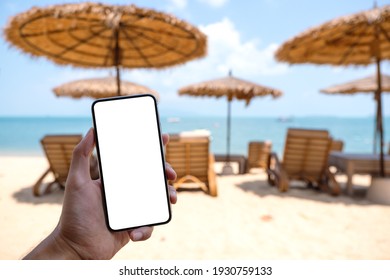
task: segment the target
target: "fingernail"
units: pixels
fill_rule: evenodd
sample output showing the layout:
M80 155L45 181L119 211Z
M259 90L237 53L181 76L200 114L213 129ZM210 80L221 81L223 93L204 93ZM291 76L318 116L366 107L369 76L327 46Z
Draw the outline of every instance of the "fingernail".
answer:
M142 240L143 236L143 233L141 232L135 232L131 235L133 236L133 241L138 241Z

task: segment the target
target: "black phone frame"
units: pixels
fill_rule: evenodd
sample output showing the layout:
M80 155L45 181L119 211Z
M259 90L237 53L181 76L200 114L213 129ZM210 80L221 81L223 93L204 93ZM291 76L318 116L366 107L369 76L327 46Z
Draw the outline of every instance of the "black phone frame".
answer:
M110 231L117 232L129 230L142 227L150 226L156 226L166 224L170 222L172 218L171 204L169 194L167 176L165 170L165 159L163 145L161 130L160 120L158 112L157 101L154 95L150 94L136 94L138 95L124 96L120 96L105 98L96 99L91 105L92 117L94 129L94 133L96 149L99 166L99 173L102 186L101 190L102 192L102 200L106 223L107 227ZM150 224L146 224L133 227L123 228L119 229L115 229L111 228L109 221L108 210L105 192L104 179L101 161L99 144L98 139L98 130L96 122L95 112L94 108L97 103L115 101L125 99L145 98L146 96L153 99L155 115L156 120L158 129L159 141L164 179L164 183L166 192L167 203L169 216L167 220L162 222Z

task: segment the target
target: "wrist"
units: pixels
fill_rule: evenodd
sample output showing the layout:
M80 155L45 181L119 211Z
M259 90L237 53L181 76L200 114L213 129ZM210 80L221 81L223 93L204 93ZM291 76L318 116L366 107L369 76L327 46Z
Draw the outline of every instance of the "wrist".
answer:
M29 260L74 260L81 259L80 255L76 251L66 240L61 234L57 226L54 231L36 247L36 248L22 259Z

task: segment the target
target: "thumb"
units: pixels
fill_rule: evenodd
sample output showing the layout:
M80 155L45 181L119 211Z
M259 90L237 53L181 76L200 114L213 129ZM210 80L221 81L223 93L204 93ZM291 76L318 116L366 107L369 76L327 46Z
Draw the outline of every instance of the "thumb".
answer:
M94 141L95 143L93 129L92 127L85 136L75 148L73 152L72 160L69 172L68 178L72 178L76 176L77 179L90 179L90 159L94 146Z
M169 134L162 134L163 145L166 146L168 144L169 140Z

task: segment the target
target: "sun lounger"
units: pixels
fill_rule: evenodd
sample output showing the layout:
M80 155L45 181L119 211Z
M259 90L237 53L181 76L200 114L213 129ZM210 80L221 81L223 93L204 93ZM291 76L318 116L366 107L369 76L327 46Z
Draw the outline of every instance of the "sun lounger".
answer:
M275 153L270 154L267 166L268 180L271 185L276 185L281 192L287 191L291 180L305 181L309 186L313 186L329 192L336 195L340 193L340 188L332 173L328 169L328 158L332 140L326 130L292 129L288 129L283 156L283 161L280 161Z
M212 196L217 196L216 176L214 169L214 156L210 153L209 142L210 144L209 135L199 135L188 133L189 134L184 133L180 135L176 134L170 135L170 139L166 149L165 159L173 168L177 174L177 179L175 182L171 182L176 189L183 188L199 188Z
M47 135L41 140L41 144L44 150L47 159L49 164L49 167L38 180L33 187L33 193L35 196L39 196L43 194L49 193L53 185L56 184L63 188L65 184L68 174L72 157L73 151L75 147L82 139L82 135ZM91 162L91 170L92 178L98 178L98 172L96 159L93 156L93 160ZM42 186L42 182L49 173L52 173L54 177L54 180L48 184L43 192L41 190Z
M262 168L266 169L267 167L267 162L270 152L271 154L272 148L272 143L269 141L266 141L262 142L250 142L248 145L248 155L246 169L247 174L249 172L251 168Z

